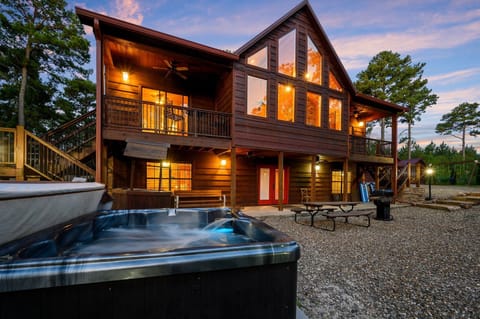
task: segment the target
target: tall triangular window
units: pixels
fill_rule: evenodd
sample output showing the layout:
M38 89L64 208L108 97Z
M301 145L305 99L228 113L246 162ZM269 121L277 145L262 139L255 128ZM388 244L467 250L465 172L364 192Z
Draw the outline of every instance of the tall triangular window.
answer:
M266 69L268 68L268 52L267 47L264 47L264 48L251 55L247 58L247 63L251 65Z
M343 90L342 86L340 84L334 74L330 71L329 74L329 88L334 90L342 92Z
M290 32L279 39L278 48L278 72L292 77L296 77L296 31L295 29Z
M307 37L307 71L305 74L305 80L309 82L321 85L322 81L322 56L316 46L313 42L310 37Z

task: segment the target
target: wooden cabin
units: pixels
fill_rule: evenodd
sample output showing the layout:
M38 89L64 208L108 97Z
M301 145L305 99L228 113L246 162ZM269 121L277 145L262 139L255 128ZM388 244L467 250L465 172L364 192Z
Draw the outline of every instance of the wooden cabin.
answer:
M397 117L405 108L357 92L308 1L304 1L233 53L220 50L77 7L76 12L83 24L93 27L96 40L96 81L97 85L96 134L96 180L105 183L110 191L126 189L153 192L174 192L178 190L220 190L226 195L229 206L276 205L281 209L288 204L301 203L301 189L309 189L311 198L321 200L359 200L358 184L369 174L378 180L383 173L390 181L390 187L396 194L397 150ZM368 122L388 117L392 118L391 141L381 141L367 138L365 129Z

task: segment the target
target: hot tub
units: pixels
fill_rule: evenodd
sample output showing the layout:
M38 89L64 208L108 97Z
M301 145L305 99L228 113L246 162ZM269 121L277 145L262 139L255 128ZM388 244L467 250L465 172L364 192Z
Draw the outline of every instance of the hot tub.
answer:
M86 318L90 317L117 318L295 318L296 298L297 266L300 250L296 242L284 234L253 218L232 214L226 209L179 209L117 210L103 211L64 226L51 229L0 247L0 318Z

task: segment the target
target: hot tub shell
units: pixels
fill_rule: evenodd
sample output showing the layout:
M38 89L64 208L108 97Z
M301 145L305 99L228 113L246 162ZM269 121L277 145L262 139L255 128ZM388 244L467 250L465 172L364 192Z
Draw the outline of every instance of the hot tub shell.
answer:
M100 232L113 227L143 227L151 223L171 223L179 227L202 228L216 219L232 216L226 209L176 209L174 217L170 209L150 210L104 211L97 214L93 218L35 235L35 240L27 238L0 248L0 314L1 318L33 317L38 318L84 318L89 316L109 318L295 318L297 271L297 261L300 255L299 245L286 235L253 218L246 216L237 216L232 220L234 231L251 238L252 242L241 244L192 247L184 247L167 251L127 251L111 254L75 255L62 255L62 251L66 251L73 245L94 240Z

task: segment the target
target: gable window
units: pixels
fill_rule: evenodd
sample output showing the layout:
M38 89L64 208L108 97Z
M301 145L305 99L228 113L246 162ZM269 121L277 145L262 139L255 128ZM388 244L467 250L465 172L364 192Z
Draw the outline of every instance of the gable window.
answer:
M321 125L321 95L315 93L309 92L307 92L306 116L306 124L312 126L320 127Z
M319 52L316 46L311 39L307 35L307 71L305 75L305 79L309 82L317 84L322 84L322 56Z
M278 48L278 72L292 77L296 77L296 31L295 29L290 32L279 39Z
M253 76L248 76L247 83L247 114L262 117L266 117L267 111L267 80L258 78Z
M146 167L146 189L151 190L171 191L178 190L191 190L192 180L192 165L189 163L171 163L167 161L163 161L161 162L147 162Z
M342 92L343 90L342 86L339 83L337 79L334 74L330 71L329 74L329 88L338 91Z
M278 111L277 116L278 120L288 121L292 122L294 121L295 105L295 89L290 85L278 84Z
M342 129L341 125L342 115L342 103L340 99L334 98L329 98L329 108L328 112L329 116L329 128L335 130L340 130Z
M268 68L268 62L267 58L268 56L268 52L267 47L263 47L265 48L261 49L247 58L247 63L251 65L266 69Z

